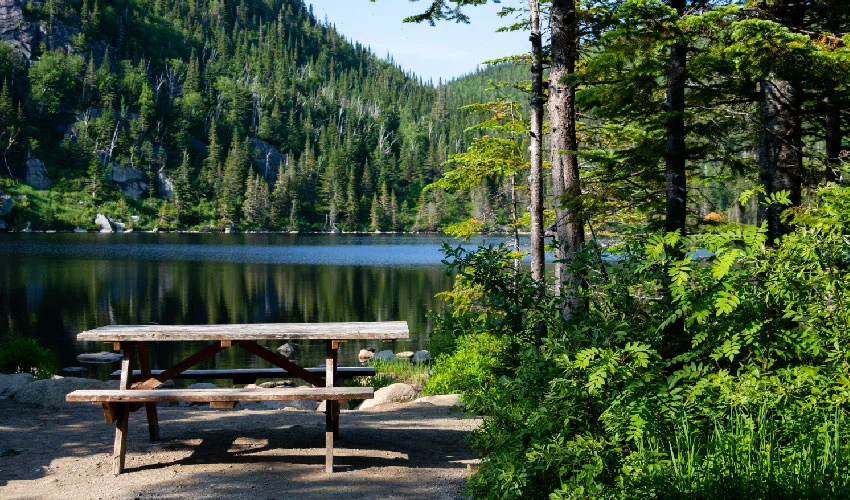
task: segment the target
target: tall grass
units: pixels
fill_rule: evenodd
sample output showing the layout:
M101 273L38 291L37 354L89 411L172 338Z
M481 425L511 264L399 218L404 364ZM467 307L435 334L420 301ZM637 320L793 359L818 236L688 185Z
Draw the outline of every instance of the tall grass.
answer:
M850 498L850 449L847 417L839 410L812 415L789 414L780 416L763 406L753 415L738 410L722 421L715 421L709 432L689 427L687 418L682 418L671 438L666 440L647 438L638 448L638 453L650 464L667 463L667 468L642 471L639 488L646 489L648 485L661 498L764 498L772 500L806 498ZM801 428L801 422L807 422L806 428Z

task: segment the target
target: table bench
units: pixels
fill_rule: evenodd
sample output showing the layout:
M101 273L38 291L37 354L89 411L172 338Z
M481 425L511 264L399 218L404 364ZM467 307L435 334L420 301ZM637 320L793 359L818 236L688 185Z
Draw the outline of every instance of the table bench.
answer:
M234 384L254 384L258 379L265 378L283 379L300 378L282 368L250 368L248 369L224 369L186 370L171 378L175 380L180 379L213 380L232 380ZM374 367L337 367L337 380L334 385L341 385L344 380L360 377L376 376ZM325 367L305 368L309 372L319 376L325 372ZM141 370L134 370L132 374L133 381L141 380L142 374ZM116 370L109 375L112 380L120 380L121 370ZM164 370L151 370L151 375L160 375Z
M208 403L217 408L232 408L241 401L292 400L326 400L325 418L326 452L325 471L333 472L333 442L339 431L339 400L370 399L375 395L372 387L342 387L338 385L343 378L374 374L374 368L337 367L338 350L341 344L349 340L392 340L408 338L407 322L375 322L371 323L329 323L214 325L148 325L130 326L112 325L80 333L77 338L81 341L111 342L114 349L123 351L118 390L79 390L66 395L68 402L87 402L102 405L106 422L116 424L113 457L113 472L118 475L124 471L129 413L145 407L151 441L159 440L159 426L156 406L157 402L183 402ZM157 389L166 381L178 378L199 378L204 377L254 381L258 378L300 378L315 387L305 388ZM325 368L304 368L257 343L258 340L285 340L321 340L325 342L326 355ZM165 370L151 370L147 344L153 341L213 341L205 347ZM275 366L269 369L194 370L188 369L230 347L239 347ZM134 370L132 364L138 358L139 370Z

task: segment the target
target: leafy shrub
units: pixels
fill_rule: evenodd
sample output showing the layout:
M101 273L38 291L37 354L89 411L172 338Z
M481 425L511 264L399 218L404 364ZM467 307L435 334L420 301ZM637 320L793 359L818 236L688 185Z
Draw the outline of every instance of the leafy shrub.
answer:
M13 335L0 341L0 373L30 373L40 379L49 378L55 373L55 369L51 364L49 351L39 346L36 339L28 338L17 335Z
M465 274L468 301L463 308L450 307L446 314L466 315L452 324L469 326L457 333L454 353L437 361L432 390L461 387L467 409L485 416L482 425L471 436L471 444L482 451L484 461L468 483L468 493L479 498L844 498L850 495L850 432L846 416L850 406L850 306L850 189L833 186L820 191L817 205L791 214L796 231L769 246L764 227L725 224L693 236L659 235L611 248L619 257L607 263L588 252L580 263L586 281L587 311L564 323L553 306L548 313L524 302L503 301L520 307L499 310L495 289L477 279L514 273L504 260L502 273ZM494 339L523 346L494 366L481 363ZM666 358L665 326L680 319L685 326L685 338L673 340L685 348ZM546 321L549 335L536 350L528 343L530 321ZM500 326L492 319L509 315L523 319ZM670 300L661 300L665 278L670 284ZM464 298L463 289L451 293Z

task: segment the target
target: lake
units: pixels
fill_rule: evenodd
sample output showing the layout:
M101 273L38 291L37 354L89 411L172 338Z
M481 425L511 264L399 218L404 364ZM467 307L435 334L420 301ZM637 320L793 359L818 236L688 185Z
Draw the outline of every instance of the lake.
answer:
M189 324L291 322L369 321L405 320L410 327L411 339L393 346L394 351L428 349L431 325L426 312L442 308L434 294L449 289L453 280L442 264L441 242L458 243L449 237L433 235L160 234L146 233L114 234L82 233L0 233L0 338L15 333L37 338L41 345L52 350L59 367L86 366L90 377L106 378L119 364L97 365L78 363L77 354L111 349L107 344L76 342L76 333L108 324ZM191 353L198 345L160 342L152 345L153 367L164 368ZM199 367L251 367L268 365L238 348L229 348ZM324 345L320 342L298 342L293 357L302 365L318 366L324 360ZM372 342L349 342L340 347L341 364L355 365L360 348L374 347L378 350L390 347ZM463 246L504 242L506 237L481 237Z

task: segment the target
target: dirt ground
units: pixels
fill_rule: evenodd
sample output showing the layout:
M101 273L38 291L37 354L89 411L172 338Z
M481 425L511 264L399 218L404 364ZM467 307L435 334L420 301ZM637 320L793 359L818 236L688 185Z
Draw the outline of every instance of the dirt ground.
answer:
M448 407L430 404L389 404L367 411L343 411L339 438L335 442L335 474L324 474L324 413L293 410L211 410L203 407L159 407L161 441L150 443L143 410L131 415L125 474L116 477L111 473L111 456L114 427L103 422L101 408L86 405L68 410L53 410L0 400L0 451L13 449L21 453L0 457L0 497L4 499L124 499L231 498L256 500L285 498L314 499L324 498L441 499L460 498L464 482L478 456L465 445L464 436L479 423L477 419L466 417Z

